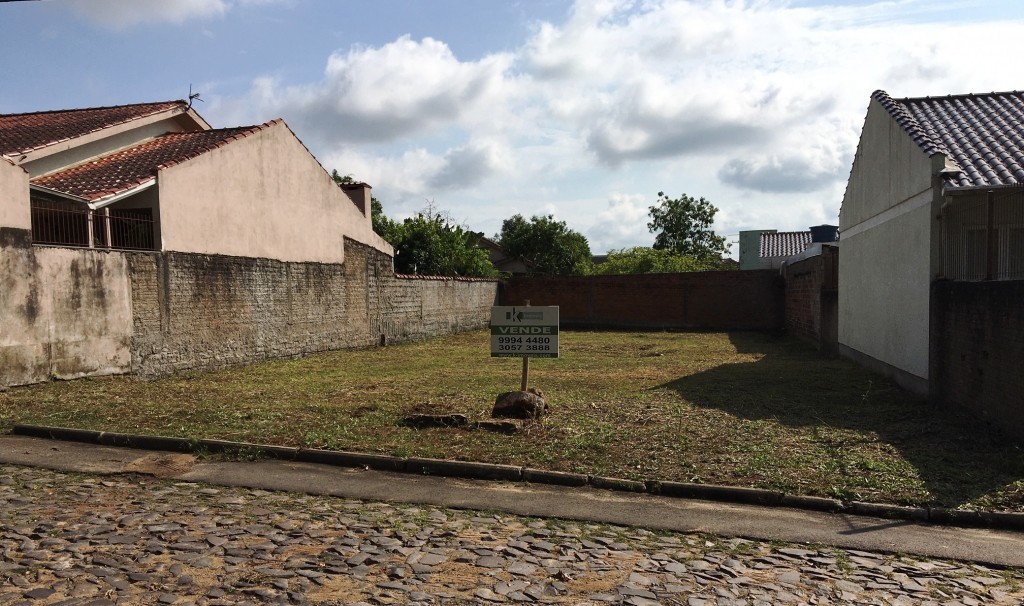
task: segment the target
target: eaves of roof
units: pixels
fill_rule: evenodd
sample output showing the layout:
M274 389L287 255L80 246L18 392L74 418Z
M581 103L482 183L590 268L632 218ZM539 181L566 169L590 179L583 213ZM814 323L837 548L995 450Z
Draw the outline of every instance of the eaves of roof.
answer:
M278 119L256 126L174 133L169 133L146 142L98 157L86 162L32 179L30 184L59 193L84 199L93 203L134 190L146 187L155 180L159 171L182 163L213 150L245 138L284 121Z
M191 112L195 120L208 129L208 124L190 109L184 100L68 110L58 110L0 115L0 152L10 156L29 153L118 126L165 113L182 113Z

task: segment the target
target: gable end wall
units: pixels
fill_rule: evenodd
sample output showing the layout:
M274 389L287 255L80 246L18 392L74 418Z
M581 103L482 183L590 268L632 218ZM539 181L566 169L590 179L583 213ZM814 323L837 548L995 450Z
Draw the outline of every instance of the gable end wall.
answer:
M842 352L893 377L912 390L922 392L927 389L929 345L929 288L931 280L931 253L933 160L926 155L877 101L871 100L840 214L842 250L839 261L840 280L838 338Z
M163 249L167 251L263 258L285 261L340 263L344 260L344 238L348 237L390 255L393 249L372 231L370 218L361 213L284 123L279 122L177 165L159 170L158 181Z

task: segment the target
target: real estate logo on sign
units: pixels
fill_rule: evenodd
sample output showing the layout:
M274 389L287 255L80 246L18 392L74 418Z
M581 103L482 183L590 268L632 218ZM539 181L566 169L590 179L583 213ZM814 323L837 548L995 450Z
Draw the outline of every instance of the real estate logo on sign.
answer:
M491 323L491 357L525 357L558 358L558 306L539 307L496 306L492 308Z

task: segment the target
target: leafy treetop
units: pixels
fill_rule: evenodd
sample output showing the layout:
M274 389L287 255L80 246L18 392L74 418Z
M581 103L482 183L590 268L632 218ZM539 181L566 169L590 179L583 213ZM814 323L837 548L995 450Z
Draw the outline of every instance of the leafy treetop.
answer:
M564 221L556 221L552 215L542 216L534 216L528 221L519 213L503 222L500 233L494 238L508 256L522 259L529 268L529 273L533 275L580 275L588 273L591 265L591 253L587 239L580 233L568 228Z
M667 196L662 192L658 192L658 205L649 207L651 219L647 226L651 232L657 232L654 248L670 250L679 255L691 256L699 260L719 260L727 252L726 237L716 235L711 226L718 209L703 197L696 199L686 194L674 199Z
M495 277L500 274L490 262L487 251L477 246L482 234L470 231L453 221L448 214L435 209L432 202L415 216L398 222L384 215L382 203L374 197L371 201L371 217L373 230L395 248L394 265L397 273L442 276ZM340 175L335 168L330 176L338 184L355 182L351 175Z
M609 251L607 261L594 265L593 273L603 275L624 274L672 273L716 270L723 269L720 262L710 259L698 259L692 256L684 255L679 255L669 250L644 247L634 247L626 249L614 249Z

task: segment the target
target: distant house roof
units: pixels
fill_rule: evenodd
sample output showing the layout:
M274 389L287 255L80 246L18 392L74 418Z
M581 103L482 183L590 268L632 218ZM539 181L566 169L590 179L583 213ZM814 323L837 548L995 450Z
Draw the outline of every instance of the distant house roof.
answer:
M518 258L509 256L499 244L493 240L482 235L479 239L477 246L488 251L490 262L500 271L515 274L521 274L528 273L531 265L523 260Z
M812 241L812 233L808 230L798 232L763 232L760 237L760 258L781 257L789 257L803 252Z
M281 121L276 120L263 125L166 134L141 144L111 153L66 169L34 178L30 183L56 192L85 199L91 202L131 190L155 179L158 170L187 160L247 136Z
M81 109L48 111L17 114L0 114L0 153L10 155L28 152L114 126L177 108L187 111L188 105L184 100Z
M893 99L883 90L873 92L872 98L879 102L929 156L942 153L955 163L960 172L945 175L944 185L949 188L967 188L1024 185L1024 92L1012 92L917 98Z

